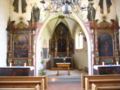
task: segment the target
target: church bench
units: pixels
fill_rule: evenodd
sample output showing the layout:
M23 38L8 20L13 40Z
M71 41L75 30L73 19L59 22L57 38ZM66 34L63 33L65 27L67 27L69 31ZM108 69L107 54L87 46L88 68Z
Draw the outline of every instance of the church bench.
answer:
M82 88L83 86L83 89L87 90L91 90L91 87L92 83L96 83L99 84L97 83L102 84L108 84L106 83L119 84L120 86L120 75L118 74L116 75L85 75L83 76L83 80L82 84L83 82Z
M0 88L0 90L36 90L36 88Z
M105 84L98 84L92 83L92 85L91 90L120 90L120 84L111 83Z
M20 88L18 89L23 88L33 88L37 90L45 90L47 87L47 77L45 76L0 76L0 86L0 90L3 90L1 88Z
M16 90L20 89L21 90L30 90L28 89L33 90L44 90L43 86L43 82L41 81L5 81L1 82L0 80L0 90L4 90L8 89L9 90L9 89L14 90L15 89Z

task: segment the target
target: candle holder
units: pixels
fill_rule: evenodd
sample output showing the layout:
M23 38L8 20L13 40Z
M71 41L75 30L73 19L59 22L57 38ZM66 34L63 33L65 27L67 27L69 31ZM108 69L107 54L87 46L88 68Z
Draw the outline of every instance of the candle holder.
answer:
M24 64L25 68L27 65L25 62Z
M102 62L102 65L105 65L105 62Z
M119 65L119 61L116 61L116 65Z
M10 62L9 66L11 67L12 66L12 62Z

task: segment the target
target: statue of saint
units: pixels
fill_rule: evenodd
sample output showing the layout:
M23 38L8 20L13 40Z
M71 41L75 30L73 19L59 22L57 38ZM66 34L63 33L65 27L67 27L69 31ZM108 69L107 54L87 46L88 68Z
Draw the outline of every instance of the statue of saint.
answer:
M88 8L88 12L87 17L89 21L91 21L95 19L96 11L94 7L93 8L93 3L89 3Z
M37 22L39 21L40 15L40 11L39 6L38 8L36 4L35 4L32 9L31 16L32 21Z

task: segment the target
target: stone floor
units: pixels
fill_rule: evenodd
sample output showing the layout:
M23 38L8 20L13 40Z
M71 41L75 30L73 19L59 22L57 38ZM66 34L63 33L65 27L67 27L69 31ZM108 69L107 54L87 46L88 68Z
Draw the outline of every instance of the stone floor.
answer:
M56 74L57 71L56 70L52 71L51 70L47 70L48 80L48 89L46 90L82 90L81 87L81 74L83 74L83 72L76 70L71 70L71 75L69 75L68 76L67 71L62 70L61 69L60 74L58 77Z

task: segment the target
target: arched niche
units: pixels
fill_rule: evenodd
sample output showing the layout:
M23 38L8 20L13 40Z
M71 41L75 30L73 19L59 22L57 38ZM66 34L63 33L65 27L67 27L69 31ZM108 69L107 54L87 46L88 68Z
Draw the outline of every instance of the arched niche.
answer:
M70 32L68 28L64 23L60 22L56 27L54 31L51 39L50 40L50 46L49 44L50 48L50 54L54 57L71 57L74 52L74 41L71 36Z
M73 40L70 32L68 27L62 22L60 22L56 27L53 33L52 37L49 42L49 48L50 46L49 51L49 53L52 58L49 62L51 66L50 68L56 68L56 63L60 62L59 63L67 62L71 63L71 68L73 68L73 65L72 56L74 52L74 40Z

